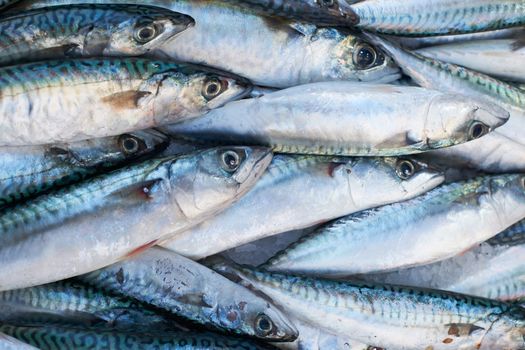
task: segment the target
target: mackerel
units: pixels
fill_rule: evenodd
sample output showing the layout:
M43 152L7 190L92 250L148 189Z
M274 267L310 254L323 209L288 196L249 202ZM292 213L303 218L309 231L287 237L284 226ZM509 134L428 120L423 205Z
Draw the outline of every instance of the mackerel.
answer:
M0 350L38 350L38 349L28 344L6 335L2 333L0 333Z
M525 244L525 219L515 224L488 241L489 244L494 245L518 245Z
M345 336L360 342L388 349L410 350L415 349L455 350L476 349L486 350L503 349L523 349L525 345L525 308L497 301L441 291L381 284L336 281L273 273L245 267L232 266L228 263L214 263L214 269L237 280L241 283L265 294L292 316L326 331Z
M0 212L0 271L4 271L0 278L0 291L28 287L64 279L96 270L138 253L170 234L184 230L216 214L241 196L253 186L271 160L271 154L266 148L230 147L206 150L179 157L172 157L149 160L123 168L47 194Z
M344 276L386 271L427 264L452 257L494 236L525 217L525 176L516 174L480 177L470 180L443 185L423 195L410 200L364 211L339 219L303 238L272 258L264 267L269 270L325 276Z
M250 91L244 83L187 65L132 58L110 58L104 59L78 59L62 61L47 61L0 68L0 128L4 131L0 137L0 145L9 146L34 145L78 141L92 138L110 136L156 126L198 116L229 101L241 97Z
M122 135L71 143L36 146L10 147L0 147L0 205L5 205L40 193L47 190L82 180L103 170L107 170L146 155L150 156L159 153L168 146L169 138L162 133L152 130L145 130Z
M140 56L171 39L195 23L191 17L163 9L147 6L100 4L100 5L81 4L72 6L59 6L32 10L3 15L0 19L0 65L8 65L40 60L76 57L118 56Z
M19 0L0 0L0 10L2 10L15 3L21 1Z
M404 158L357 158L278 155L253 189L237 203L219 215L193 228L173 236L172 240L163 242L162 246L196 260L253 241L287 231L308 227L369 208L411 198L427 191L441 184L445 180L442 173L427 166L427 164Z
M411 154L452 146L482 137L505 123L510 115L503 109L476 99L415 87L345 82L328 82L302 85L267 94L257 98L232 102L201 117L169 126L163 129L177 136L197 142L221 142L225 144L247 144L271 147L276 152L310 154L359 156L395 156ZM376 128L377 124L385 127Z
M358 27L370 31L401 36L428 36L458 34L488 31L525 25L525 2L521 0L473 0L469 1L447 0L431 0L427 1L413 0L394 1L388 0L368 0L359 2L350 6L359 19Z
M209 327L224 331L246 335L272 341L293 341L297 336L297 330L284 314L266 300L243 287L232 282L213 271L193 261L177 255L164 249L154 247L135 257L81 277L81 280L95 286L151 304L194 322Z
M165 59L201 64L237 74L248 79L257 85L282 88L313 82L346 80L388 83L399 78L399 68L393 64L392 60L360 36L343 29L320 27L310 24L257 15L256 11L232 5L230 1L154 0L111 0L111 3L139 4L157 6L188 15L195 19L196 25L186 30L175 38L156 50L152 50L149 55ZM52 0L48 1L27 1L20 3L24 9L42 7L60 4L103 3L109 0Z

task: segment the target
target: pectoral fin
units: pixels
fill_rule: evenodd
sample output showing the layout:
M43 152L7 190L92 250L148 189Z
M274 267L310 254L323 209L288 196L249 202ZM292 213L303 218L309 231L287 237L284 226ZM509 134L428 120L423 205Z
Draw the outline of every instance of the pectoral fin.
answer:
M152 93L148 91L140 91L130 90L109 95L102 98L102 102L108 104L116 112L124 110L135 109L140 108L145 100L145 98L151 95Z

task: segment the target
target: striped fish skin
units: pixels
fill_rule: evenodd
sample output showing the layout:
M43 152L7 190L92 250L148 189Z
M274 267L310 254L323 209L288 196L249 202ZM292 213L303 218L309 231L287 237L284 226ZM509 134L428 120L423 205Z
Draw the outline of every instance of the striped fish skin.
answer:
M515 305L448 292L380 284L369 284L354 282L326 280L267 272L261 270L238 267L233 267L228 263L215 263L214 269L221 273L241 280L243 285L248 285L267 295L293 317L330 332L350 337L354 340L388 349L410 350L415 349L455 350L472 349L490 350L497 349L522 349L525 345L523 335L525 331L525 309Z
M490 245L518 245L525 244L525 219L513 225L493 238L487 241Z
M122 56L139 56L163 44L194 24L191 17L162 9L147 6L100 4L101 5L83 4L71 6L61 6L25 11L0 17L0 65L4 66L39 60L78 57Z
M231 1L155 0L142 1L138 0L112 0L111 3L124 3L143 4L162 7L191 16L196 22L195 26L186 30L175 38L156 50L149 52L154 57L168 58L172 60L201 64L243 76L257 85L279 88L283 88L313 82L346 80L388 83L399 78L399 69L388 57L357 35L333 28L318 27L310 24L292 22L258 15L252 10L231 5ZM49 1L27 1L22 4L25 9L67 3L84 3L88 0L53 0ZM106 0L89 0L90 3L104 2Z
M108 349L131 350L156 350L160 349L189 350L272 350L272 348L266 345L253 342L249 340L228 337L212 333L180 332L146 333L137 330L129 331L95 328L78 328L52 325L39 327L31 326L16 326L4 324L0 326L1 331L13 337L37 347L42 350L72 349L81 350L104 350Z
M274 341L292 341L298 336L297 331L287 317L267 300L260 297L247 289L232 282L211 270L193 261L161 248L154 247L146 251L141 255L80 277L82 281L104 289L131 297L169 311L196 323L219 330ZM266 328L260 327L264 322L268 323Z
M173 323L155 312L152 308L133 299L126 298L75 281L63 281L29 288L0 292L0 322L16 324L38 324L50 322L64 324L77 324L82 325L99 323L114 327L135 327L139 325L144 329L160 329L157 327L173 328Z
M370 84L346 82L326 82L298 86L265 95L259 98L236 101L214 110L202 117L165 127L172 134L195 141L220 142L227 144L247 144L271 147L275 152L288 153L353 156L397 156L419 153L463 143L483 136L504 124L510 115L506 110L476 99L415 87L407 87L382 84ZM378 129L376 125L389 125ZM359 128L351 127L360 124Z
M323 276L344 276L389 271L432 263L455 256L494 236L525 217L525 176L520 174L502 175L481 177L470 180L443 185L423 195L407 201L368 210L339 219L303 238L272 258L264 267L269 270Z
M0 147L0 205L7 205L22 199L30 197L50 189L77 182L102 170L107 170L143 156L157 154L167 147L170 139L165 135L154 130L144 130L122 135L63 144L17 147Z
M454 0L432 0L423 2L418 0L391 1L387 0L369 0L358 2L350 7L355 12L359 19L358 27L367 30L385 34L390 34L402 36L425 36L459 34L488 31L525 25L525 2L521 0L475 0L466 2Z
M0 270L7 272L0 280L0 290L23 288L56 281L93 271L140 252L165 236L188 228L214 215L230 205L252 187L270 162L272 156L268 149L248 147L226 147L207 150L183 156L148 160L107 173L30 200L0 213Z
M219 215L191 229L176 235L169 241L161 245L180 254L195 260L263 238L284 232L313 226L358 211L414 197L436 187L444 181L443 173L430 167L425 163L418 163L406 158L357 158L278 155L253 189L237 203ZM408 168L413 169L412 176L404 176L402 171Z
M32 145L69 142L116 135L137 130L144 129L198 116L229 101L239 98L249 92L249 87L244 83L187 65L133 58L109 58L105 59L77 59L62 61L47 61L0 68L0 127L5 131L0 138L0 145L11 146Z
M2 333L0 333L0 350L38 350L38 349L28 344L6 335Z
M263 15L268 15L282 17L294 20L304 21L310 23L314 23L318 25L333 26L351 26L358 22L357 16L351 10L349 5L356 1L336 0L235 0L231 2L243 7L248 7L257 11Z
M506 301L516 301L525 300L525 265L523 258L525 255L525 245L521 244L505 248L503 251L499 252L475 272L468 275L464 275L449 283L440 288L461 293Z
M508 122L496 131L488 135L482 139L445 149L430 151L426 156L445 159L456 159L459 166L471 166L486 171L492 172L521 171L525 170L525 140L520 132L525 125L525 91L499 80L454 64L443 62L405 51L391 42L379 37L371 35L365 35L372 41L391 55L402 68L404 72L421 86L446 92L467 95L485 100L501 106L510 112L511 116Z
M525 62L525 42L522 37L521 39L480 40L472 42L453 44L435 46L422 49L415 51L423 56L428 57L466 67L505 80L520 82L525 82L525 66L521 63Z

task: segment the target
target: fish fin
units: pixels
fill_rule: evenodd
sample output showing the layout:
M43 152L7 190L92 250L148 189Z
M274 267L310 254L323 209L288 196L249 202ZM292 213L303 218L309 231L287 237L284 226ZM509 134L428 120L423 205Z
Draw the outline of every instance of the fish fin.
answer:
M205 298L203 293L188 293L175 298L179 301L186 304L194 305L200 307L212 308L213 306L206 302Z
M418 138L410 132L404 132L397 134L390 138L374 146L379 149L384 148L389 148L404 147L409 146L417 148L424 147L426 141Z
M515 40L514 40L511 46L512 51L517 51L525 47L525 38L519 38Z
M150 248L156 245L157 244L157 240L155 240L150 242L149 242L132 250L132 251L127 254L126 253L125 259L133 257L139 255Z
M317 29L318 28L314 25L292 21L286 19L273 17L262 17L267 26L275 31L288 33L291 37L300 36L308 36L314 34Z
M141 107L146 97L150 96L153 93L147 91L130 90L109 95L102 98L102 102L107 104L116 111L119 111L131 109L135 109Z
M464 336L469 336L476 332L480 331L485 330L484 328L468 323L453 323L449 324L445 324L446 327L449 327L448 331L448 335L459 337Z

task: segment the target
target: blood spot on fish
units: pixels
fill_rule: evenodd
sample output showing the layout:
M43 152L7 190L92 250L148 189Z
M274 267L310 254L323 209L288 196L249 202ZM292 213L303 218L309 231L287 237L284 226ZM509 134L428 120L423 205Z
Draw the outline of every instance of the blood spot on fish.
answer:
M116 274L116 279L118 283L122 285L124 282L124 273L122 268L120 268L118 272Z
M453 342L453 339L451 338L447 338L443 340L443 343L448 344Z
M151 94L151 92L145 91L125 91L106 96L107 97L102 98L102 102L106 103L113 109L119 111L129 109L134 109L138 107L140 99L147 96Z
M145 251L155 245L156 245L157 241L158 240L154 240L154 241L147 243L133 250L125 256L127 257L125 258L129 258L139 254Z
M448 335L453 335L459 337L459 329L456 324L452 324L449 328L448 333Z
M237 313L234 311L232 310L228 312L226 316L229 321L232 322L236 321L237 319Z
M244 309L247 304L247 302L242 301L244 302L239 302L239 304L238 305L240 310L243 311L244 311Z

